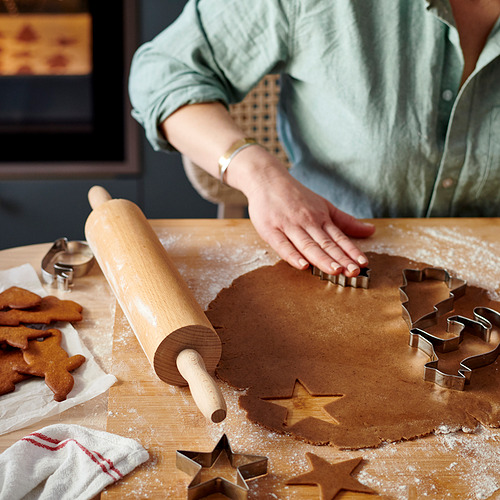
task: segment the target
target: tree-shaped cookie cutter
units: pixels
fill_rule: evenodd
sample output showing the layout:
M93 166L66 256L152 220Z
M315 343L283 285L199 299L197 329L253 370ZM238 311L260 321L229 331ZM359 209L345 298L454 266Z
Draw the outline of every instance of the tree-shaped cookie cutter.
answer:
M466 281L458 278L452 277L447 270L441 268L428 267L421 269L403 269L403 284L399 289L403 317L410 329L417 328L423 329L435 325L439 317L453 310L455 299L460 297L465 294L467 284ZM433 311L419 318L415 321L412 320L410 312L407 307L409 299L406 293L406 289L409 281L416 282L421 282L428 280L443 281L450 290L448 297L434 305Z
M424 365L424 380L432 382L442 387L457 390L464 390L466 384L470 382L472 370L492 364L500 354L500 343L491 351L468 357L462 360L457 375L445 373L438 369L439 359L437 353L444 353L453 351L458 349L466 333L475 335L485 342L489 342L493 326L500 327L500 313L492 309L484 307L476 307L473 312L474 320L458 315L452 316L447 319L447 331L454 336L444 339L434 336L423 329L435 325L439 317L453 310L455 298L465 295L466 281L452 277L446 270L439 268L425 268L421 270L403 269L403 286L399 288L403 312L403 316L410 329L409 345L421 349L431 359ZM409 299L405 291L409 281L421 282L428 279L444 281L450 290L449 296L435 305L433 311L413 321L407 306Z

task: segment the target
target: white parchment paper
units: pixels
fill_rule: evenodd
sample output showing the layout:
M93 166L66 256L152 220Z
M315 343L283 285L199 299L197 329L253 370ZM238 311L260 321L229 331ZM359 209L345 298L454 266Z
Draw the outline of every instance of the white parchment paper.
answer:
M89 350L81 343L78 333L71 324L59 322L48 326L59 329L63 335L62 346L70 356L81 354L87 359L82 365L72 373L75 382L72 390L65 401L57 402L53 400L53 393L45 384L43 379L37 377L18 383L14 392L0 396L0 434L4 434L27 426L49 416L58 414L72 407L87 401L103 393L116 382L116 377L106 373L99 367ZM30 264L20 266L0 272L0 293L6 289L15 286L27 289L43 297L48 295L42 286L35 270Z

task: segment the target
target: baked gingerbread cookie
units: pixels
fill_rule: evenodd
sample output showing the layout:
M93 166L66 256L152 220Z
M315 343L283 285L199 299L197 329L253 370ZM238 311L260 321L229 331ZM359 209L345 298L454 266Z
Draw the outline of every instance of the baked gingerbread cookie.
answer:
M44 377L46 383L53 392L55 401L63 401L72 389L74 384L73 378L69 372L79 367L85 360L84 356L78 355L70 357L61 346L62 335L60 331L55 329L40 330L28 327L24 324L48 324L54 321L80 321L82 308L78 303L67 300L61 300L54 296L41 297L27 290L17 287L11 287L0 294L0 395L14 391L16 383L33 376Z
M16 327L6 326L0 326L0 345L5 344L21 349L26 349L28 346L28 341L34 339L47 337L51 335L51 330L40 330L26 327L26 326L21 325Z
M81 355L76 355L69 357L65 350L61 346L62 335L60 331L56 329L50 329L50 336L40 341L36 340L29 341L27 349L22 350L22 355L27 365L26 372L30 374L45 378L45 383L54 393L54 400L59 401L64 401L72 389L74 384L74 380L70 372L81 366L86 358Z
M4 349L0 349L0 395L9 393L15 390L15 384L31 377L24 372L28 369L28 365L24 360L21 349L16 349L6 348Z
M25 289L19 287L13 286L0 293L0 310L9 309L29 309L40 305L42 298L38 295Z
M65 321L72 322L82 320L82 306L73 301L65 300L61 300L54 296L48 296L41 299L40 303L36 306L28 309L17 309L11 308L7 310L0 310L0 325L9 326L16 326L20 324L48 324L54 321Z

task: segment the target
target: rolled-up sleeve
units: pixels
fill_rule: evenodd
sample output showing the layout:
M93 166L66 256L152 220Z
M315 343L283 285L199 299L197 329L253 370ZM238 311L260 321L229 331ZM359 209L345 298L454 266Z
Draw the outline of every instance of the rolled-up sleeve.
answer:
M265 74L282 72L288 58L289 18L293 3L273 0L190 0L177 20L151 41L144 44L136 52L132 62L129 83L129 93L133 108L132 115L144 127L147 138L155 150L172 149L159 130L159 125L176 110L186 104L219 101L227 105L241 100Z

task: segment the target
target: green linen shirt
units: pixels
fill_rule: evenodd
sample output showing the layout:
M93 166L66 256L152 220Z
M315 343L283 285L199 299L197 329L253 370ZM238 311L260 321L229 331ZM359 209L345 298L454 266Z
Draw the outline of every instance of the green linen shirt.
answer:
M500 20L496 22L473 73L462 86L463 54L448 0L189 0L181 16L156 38L140 47L133 60L129 85L134 117L145 127L146 135L155 149L166 150L172 149L159 132L158 125L180 106L190 103L221 101L227 104L240 101L266 73L282 74L278 126L280 137L292 163L291 173L299 180L343 210L360 217L500 216Z

